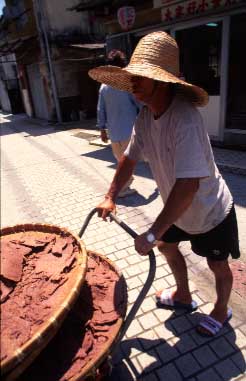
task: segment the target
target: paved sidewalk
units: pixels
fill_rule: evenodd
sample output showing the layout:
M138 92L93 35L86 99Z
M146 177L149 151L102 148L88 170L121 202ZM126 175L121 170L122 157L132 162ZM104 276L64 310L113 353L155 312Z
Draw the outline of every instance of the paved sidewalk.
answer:
M154 298L155 291L164 287L172 289L174 285L174 279L164 258L156 252L156 276L149 292L116 352L113 360L116 365L109 380L126 381L138 380L147 381L213 381L246 380L245 370L246 348L246 312L244 291L233 290L230 304L233 309L233 318L215 339L201 338L195 331L196 325L202 314L210 311L214 297L214 282L205 264L205 260L192 253L188 245L183 245L182 249L188 265L190 284L194 299L198 302L199 310L191 314L177 313L162 309L156 309ZM112 178L115 168L115 162L109 146L102 147L91 144L85 139L74 137L78 130L59 131L50 126L35 124L22 116L2 117L1 131L2 135L2 160L1 193L2 197L1 220L2 226L28 222L44 222L66 227L77 233L87 215L102 198ZM129 307L133 305L147 277L149 267L148 258L140 257L134 250L132 238L114 223L105 223L95 216L89 225L83 238L87 247L109 257L121 270L127 282ZM145 231L163 206L159 195L146 163L140 163L137 168L134 185L138 193L118 202L118 216L139 233ZM241 246L244 253L246 246L246 206L245 177L228 173L226 178L235 198L238 217L240 234L242 238Z

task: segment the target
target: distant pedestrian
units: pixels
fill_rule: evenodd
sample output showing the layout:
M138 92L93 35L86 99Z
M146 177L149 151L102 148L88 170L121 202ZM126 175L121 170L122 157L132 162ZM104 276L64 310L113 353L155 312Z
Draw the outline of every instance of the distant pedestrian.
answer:
M119 90L105 84L102 84L99 90L99 95L97 109L97 126L101 131L101 140L106 143L110 137L112 150L115 157L118 163L129 143L134 123L139 110L139 105L131 94L127 92ZM124 53L118 50L113 50L108 55L108 64L123 68L126 64L126 59ZM135 192L135 189L129 188L133 180L133 176L131 176L117 197L124 197Z
M208 135L197 107L205 106L208 101L208 94L201 88L179 79L179 51L175 40L164 31L150 33L143 37L138 44L127 67L123 68L98 67L89 71L92 78L131 92L137 99L145 104L136 121L129 145L122 158L104 201L97 206L99 216L106 218L109 212L115 211L115 200L125 182L130 178L137 162L144 154L147 158L154 177L158 185L164 204L163 208L148 231L135 237L135 247L138 254L145 255L155 246L164 254L175 278L177 287L175 291L161 290L156 293L157 306L175 309L184 308L189 312L197 309L197 303L193 300L189 287L187 266L178 246L181 241L190 241L193 252L207 258L207 263L215 277L217 298L209 315L202 318L197 328L198 333L208 336L215 336L232 316L232 310L227 306L232 288L233 276L228 261L229 255L236 259L240 256L236 215L232 196L215 163Z

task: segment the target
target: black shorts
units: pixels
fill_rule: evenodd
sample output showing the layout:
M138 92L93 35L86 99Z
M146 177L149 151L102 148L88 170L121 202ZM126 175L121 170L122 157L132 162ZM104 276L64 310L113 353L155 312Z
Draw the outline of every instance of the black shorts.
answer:
M229 213L226 217L221 223L211 230L205 233L199 234L191 234L187 233L173 224L162 237L161 240L167 243L178 243L184 241L191 241L191 247L193 252L201 256L206 257L213 260L226 260L230 254L234 258L240 258L237 221L236 216L234 205L233 205Z

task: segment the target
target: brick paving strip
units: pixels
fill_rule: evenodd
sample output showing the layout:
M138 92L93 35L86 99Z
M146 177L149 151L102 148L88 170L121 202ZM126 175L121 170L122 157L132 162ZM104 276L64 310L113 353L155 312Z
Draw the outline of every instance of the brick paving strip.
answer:
M202 313L207 313L211 308L211 301L214 296L204 259L195 256L187 245L181 245L188 264L191 287L194 299L198 302L199 310L191 314L177 313L162 309L156 309L154 297L156 290L164 287L172 289L174 285L174 279L164 258L156 252L157 267L155 280L149 292L114 356L113 361L116 366L109 380L177 381L181 380L190 381L245 380L246 334L245 294L233 292L232 299L233 317L229 325L223 328L216 338L202 338L196 334L195 328ZM27 222L43 222L66 227L77 234L87 215L102 198L112 177L114 166L110 148L92 146L85 140L76 138L66 131L57 132L50 128L29 125L27 130L25 118L2 125L2 195L3 199L1 224L6 226ZM147 277L148 271L148 258L139 257L134 250L132 238L114 223L106 223L94 216L83 237L87 247L105 255L116 263L127 280L129 307L134 303ZM134 186L140 193L119 202L118 215L131 227L139 233L146 230L161 207L161 200L150 177L143 177L144 165L140 165ZM237 266L235 261L231 266L239 273Z

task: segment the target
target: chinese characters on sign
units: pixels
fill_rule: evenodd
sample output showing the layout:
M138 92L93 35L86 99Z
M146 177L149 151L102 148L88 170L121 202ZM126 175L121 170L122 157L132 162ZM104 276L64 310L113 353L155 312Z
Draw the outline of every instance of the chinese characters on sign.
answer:
M128 6L130 7L122 7L118 9L117 15L118 21L122 29L126 31L131 29L134 24L135 18L135 11L134 7Z
M188 16L192 16L196 15L196 16L204 14L209 11L223 8L224 9L235 5L241 2L241 0L188 0L184 1L174 0L154 0L154 8L162 7L161 11L161 15L162 21L166 22L181 19Z

